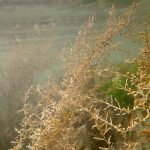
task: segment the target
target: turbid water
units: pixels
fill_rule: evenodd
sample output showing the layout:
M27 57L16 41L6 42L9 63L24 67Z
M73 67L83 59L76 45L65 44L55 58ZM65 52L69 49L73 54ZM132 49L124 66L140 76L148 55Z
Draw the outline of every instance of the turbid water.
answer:
M50 51L55 53L60 52L64 44L67 40L73 41L78 31L87 19L89 15L96 14L97 18L97 23L100 28L104 22L106 17L107 7L99 5L98 8L95 4L83 5L73 5L66 3L59 3L61 2L53 3L32 3L32 6L29 2L25 3L15 3L17 4L12 3L0 3L0 46L1 58L5 54L9 53L11 51L18 51L16 50L24 51L28 48L29 49L37 49L37 51L46 47ZM57 67L53 64L50 69L55 72L56 68ZM51 42L53 38L54 42Z
M35 3L31 3L30 1L25 0L21 2L16 0L14 1L0 1L0 52L4 52L14 51L19 48L21 52L27 47L32 47L36 45L36 48L41 48L47 46L48 48L51 44L51 39L55 39L55 42L53 44L53 48L50 49L50 51L57 52L63 47L65 41L69 40L73 41L77 33L77 32L87 19L89 15L96 15L96 24L98 28L101 28L104 24L108 15L108 11L110 8L110 4L108 5L105 1L100 1L96 3L72 5L71 4L59 2L55 3L48 3L48 1L43 1L43 3L40 1L32 1ZM148 14L148 11L150 3L148 0L144 0L143 7L137 15L138 21L144 20ZM128 5L124 3L117 5L118 12L125 10Z
M30 63L26 63L26 61L31 61L31 63L39 57L39 52L40 52L46 49L50 52L50 59L52 59L46 70L37 73L37 80L47 77L50 72L54 75L59 76L60 74L59 66L56 59L57 55L60 54L65 42L68 41L73 42L77 34L81 27L87 20L89 15L95 15L96 17L95 26L99 29L97 30L102 30L105 24L108 17L108 11L110 10L111 6L110 0L98 0L93 3L87 3L83 0L80 1L83 2L78 4L65 2L65 0L58 0L53 2L46 0L42 1L38 0L30 0L32 1L24 0L21 1L17 0L2 0L0 3L0 62L1 60L0 68L1 72L7 72L7 74L12 74L7 70L17 70L17 66L15 66L15 63L18 64L20 59L23 64L27 64L26 69ZM135 30L139 30L147 19L149 14L150 0L143 0L142 5L136 13L133 20L133 26L136 25ZM117 0L116 6L117 12L122 12L126 10L131 2L130 0L118 3L119 0ZM137 51L133 44L129 43L124 47L131 52L130 56L135 56ZM119 54L113 53L111 57L112 60L119 61L123 58L117 55ZM42 55L40 61L44 62L47 57ZM124 56L123 52L120 56ZM33 54L29 53L33 51ZM30 54L30 60L28 58ZM3 76L0 79L3 80Z

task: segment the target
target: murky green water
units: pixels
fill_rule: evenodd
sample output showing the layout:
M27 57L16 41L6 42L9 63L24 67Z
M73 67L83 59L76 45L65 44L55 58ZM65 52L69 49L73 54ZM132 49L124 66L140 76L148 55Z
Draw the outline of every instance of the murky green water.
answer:
M107 14L110 7L104 2L101 1L95 4L77 5L72 5L65 3L66 4L60 3L37 3L39 4L34 3L31 5L27 3L17 4L19 5L14 5L7 3L5 5L0 3L0 50L4 52L19 49L19 45L23 45L25 44L29 46L32 45L37 45L43 43L47 40L47 44L50 39L56 39L55 43L55 47L52 51L59 51L62 46L66 40L73 40L77 32L87 19L89 15L96 14L96 24L100 29L102 25L103 26L106 20ZM139 21L148 15L148 11L150 3L148 0L145 0L144 8L138 13L138 17ZM120 11L124 10L127 6L126 4L117 6L117 9Z
M15 0L14 2L8 0L5 2L0 2L0 59L2 68L5 63L5 56L11 52L24 51L29 51L33 49L38 51L44 49L49 49L52 61L47 70L41 73L39 76L48 76L49 72L59 76L59 67L57 63L56 57L61 51L66 41L73 42L80 28L86 21L89 15L96 15L95 25L100 31L104 26L108 16L108 12L111 6L110 0L96 0L93 4L92 1L88 1L82 0L81 3L71 3L59 1L51 3L45 0L42 2L38 0L34 0L34 4L29 1L25 0L21 2ZM139 31L142 25L147 18L149 13L150 0L143 0L142 6L136 14L134 18L134 22L136 27L135 29ZM118 12L125 11L131 2L131 0L126 1L122 2L117 0L116 7ZM128 49L131 52L130 57L136 55L137 51L133 44L129 43L124 48ZM119 54L113 53L110 59L114 61L121 61L124 56L123 52L119 55L123 56L121 57L117 55Z
M47 4L43 3L30 5L25 4L15 5L10 4L2 5L0 4L0 45L1 49L10 50L12 46L17 46L18 41L20 43L26 42L29 44L37 44L43 41L56 36L57 38L57 44L62 43L66 40L74 37L75 33L79 30L80 26L86 21L88 16L91 15L96 14L97 20L96 22L100 28L105 22L108 11L110 7L103 2L100 2L95 4L81 5L72 5L59 3ZM148 6L150 2L147 0L145 0L144 9L143 7L138 17L140 20L148 14ZM123 10L128 6L124 4L117 6L119 10Z

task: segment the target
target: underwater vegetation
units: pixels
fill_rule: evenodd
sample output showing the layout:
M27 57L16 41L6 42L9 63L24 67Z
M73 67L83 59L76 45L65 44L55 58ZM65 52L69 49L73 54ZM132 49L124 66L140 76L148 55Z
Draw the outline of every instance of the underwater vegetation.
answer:
M146 24L142 33L136 34L141 42L143 42L143 47L135 59L117 66L111 66L106 63L106 58L112 51L117 50L119 45L118 43L114 43L113 38L117 36L124 36L124 32L129 23L131 18L139 4L140 3L133 3L129 10L119 16L115 16L114 6L109 13L109 17L103 32L98 32L93 26L95 18L94 16L90 16L86 24L81 28L75 41L71 48L69 47L65 49L64 54L61 55L62 61L64 62L65 74L60 82L55 82L54 78L50 78L45 84L33 86L26 91L24 99L24 106L22 110L20 110L24 116L19 128L16 128L17 136L14 140L12 150L79 150L111 150L113 149L120 150L124 149L129 150L139 150L143 149L148 150L150 147L150 138L149 134L150 124L150 69L150 51L148 25L149 27L149 20ZM94 65L96 60L98 60L97 65Z

